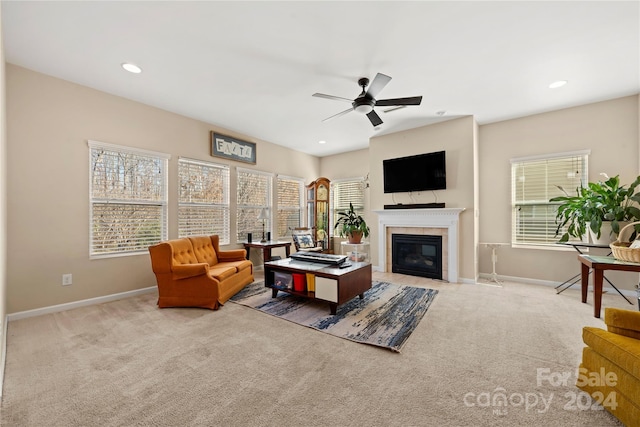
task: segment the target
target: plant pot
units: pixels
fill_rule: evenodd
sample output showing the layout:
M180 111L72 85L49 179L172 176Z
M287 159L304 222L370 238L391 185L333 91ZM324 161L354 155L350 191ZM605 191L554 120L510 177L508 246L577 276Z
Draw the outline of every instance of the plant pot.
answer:
M613 242L617 240L617 234L612 231L611 222L609 221L603 221L600 230L600 238L597 238L596 234L590 228L589 231L591 238L591 243L595 244L607 246ZM620 230L630 223L629 222L619 221L619 228Z
M361 231L355 231L347 234L349 244L357 244L361 243L363 232Z

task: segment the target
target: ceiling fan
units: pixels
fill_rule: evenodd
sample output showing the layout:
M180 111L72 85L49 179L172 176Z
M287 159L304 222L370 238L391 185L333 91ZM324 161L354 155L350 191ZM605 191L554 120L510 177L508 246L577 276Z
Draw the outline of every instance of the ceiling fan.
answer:
M362 114L366 114L374 127L384 123L374 110L375 106L390 106L400 108L412 105L420 105L423 96L377 100L375 99L379 92L390 82L391 77L377 72L377 74L369 86L369 82L369 79L363 77L358 80L358 85L362 87L362 91L358 97L353 100L346 98L318 93L313 94L313 96L323 98L348 102L352 104L351 108L324 119L323 122L346 114L352 111L358 112ZM370 87L366 90L367 85Z

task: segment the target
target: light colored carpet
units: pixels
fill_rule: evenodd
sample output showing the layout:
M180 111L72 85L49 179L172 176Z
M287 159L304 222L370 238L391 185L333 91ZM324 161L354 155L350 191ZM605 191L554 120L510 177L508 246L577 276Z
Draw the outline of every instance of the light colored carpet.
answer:
M399 286L385 282L373 281L372 287L364 293L364 299L356 297L337 307L335 315L331 315L328 302L299 297L280 291L276 298L272 298L272 288L266 288L263 280L253 283L231 298L231 301L253 308L265 313L326 333L357 342L382 347L399 352L426 312L437 294L435 290L409 286Z
M571 384L554 386L547 381L537 382L538 370L575 373L582 353L581 330L584 325L603 326L603 322L592 317L592 304L582 304L576 289L557 296L552 288L508 283L503 287L451 284L399 275L374 273L376 280L438 289L437 301L417 327L400 354L323 334L237 304L227 304L217 312L199 309L157 309L154 294L12 322L8 326L8 349L1 419L5 426L386 426L620 426L608 412L567 407L572 393L580 392ZM507 407L485 406L484 401L502 390L511 398ZM636 309L617 295L605 294L602 305ZM519 405L519 395L530 400L529 406ZM551 401L546 409L539 400ZM536 407L531 396L538 396Z

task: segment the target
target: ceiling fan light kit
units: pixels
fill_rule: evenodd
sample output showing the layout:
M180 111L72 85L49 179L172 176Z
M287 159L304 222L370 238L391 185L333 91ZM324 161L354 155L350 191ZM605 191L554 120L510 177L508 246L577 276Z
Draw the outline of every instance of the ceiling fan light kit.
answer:
M353 109L357 112L363 114L367 114L373 111L374 103L372 100L366 99L355 99L357 100L353 102Z
M369 86L369 79L364 77L358 80L358 84L362 87L362 91L356 99L350 100L346 98L330 95L318 93L313 94L313 96L323 98L342 101L348 101L352 103L352 108L338 113L323 120L323 122L333 118L338 117L353 111L366 115L374 127L381 125L383 122L374 110L374 106L384 106L397 107L384 111L386 112L412 105L420 105L423 96L378 100L375 99L378 94L390 81L391 77L380 73L379 72Z

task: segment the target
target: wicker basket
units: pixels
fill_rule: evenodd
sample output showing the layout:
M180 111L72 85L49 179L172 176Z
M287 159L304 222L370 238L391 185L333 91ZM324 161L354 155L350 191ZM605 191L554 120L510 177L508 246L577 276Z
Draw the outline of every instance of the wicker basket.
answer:
M628 228L630 233L632 233L633 229L632 227L640 223L640 221L636 222L633 222L622 228L619 233L616 241L611 243L610 246L613 256L617 259L623 261L631 262L640 263L640 248L630 248L631 242L626 242L624 236L626 235L625 232Z

